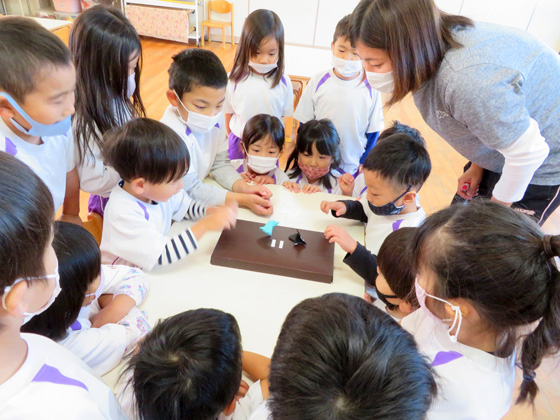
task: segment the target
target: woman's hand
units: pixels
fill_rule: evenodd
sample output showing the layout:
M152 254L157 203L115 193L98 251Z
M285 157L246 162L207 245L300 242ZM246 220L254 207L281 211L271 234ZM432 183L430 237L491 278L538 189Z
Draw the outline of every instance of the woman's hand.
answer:
M484 169L479 166L472 163L470 167L458 178L458 182L457 195L465 199L470 200L478 195L478 188L483 176Z

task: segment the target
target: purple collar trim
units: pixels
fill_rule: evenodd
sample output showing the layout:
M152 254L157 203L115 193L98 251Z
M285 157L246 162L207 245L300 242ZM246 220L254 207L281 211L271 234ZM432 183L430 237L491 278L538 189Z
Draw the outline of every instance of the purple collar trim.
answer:
M329 72L327 72L320 80L317 85L315 92L321 87L321 85L325 83L331 76Z
M89 392L89 391L86 385L80 381L66 376L61 373L57 368L44 364L36 375L32 380L32 382L49 382L54 384L67 385L73 386L80 387Z
M138 201L137 202L137 203L142 210L143 210L145 219L148 221L149 221L149 214L145 205L142 203Z

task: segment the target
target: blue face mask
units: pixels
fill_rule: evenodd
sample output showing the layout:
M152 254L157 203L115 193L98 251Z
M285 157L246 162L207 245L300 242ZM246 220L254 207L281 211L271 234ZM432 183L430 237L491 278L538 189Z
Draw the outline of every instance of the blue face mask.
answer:
M54 124L48 125L40 123L32 119L10 95L4 92L0 92L0 96L3 96L31 126L30 130L25 128L12 118L10 120L15 127L22 132L30 136L43 137L49 137L67 134L71 127L71 117L69 116L63 120Z
M368 204L371 211L376 215L381 216L396 215L400 213L404 207L404 203L402 206L398 207L394 204L398 200L411 190L412 185L409 185L406 191L394 200L382 206L374 206L368 199Z

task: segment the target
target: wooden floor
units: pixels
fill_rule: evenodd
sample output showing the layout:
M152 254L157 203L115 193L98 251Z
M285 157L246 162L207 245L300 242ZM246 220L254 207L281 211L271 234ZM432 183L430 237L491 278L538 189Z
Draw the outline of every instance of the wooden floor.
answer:
M395 119L419 129L426 140L433 165L432 173L421 192L421 202L427 213L429 214L448 205L457 187L457 180L466 161L442 139L428 127L421 117L411 98L407 97L404 101L385 111L386 126ZM172 56L186 48L185 44L146 38L142 40L144 61L141 79L141 94L149 117L159 120L168 104L165 93L168 87L168 70ZM545 361L537 373L537 382L540 388L540 393L537 399L535 413L531 408L524 406L514 406L504 418L510 420L551 420L560 418L560 369L556 369L560 356ZM236 49L227 44L227 49L222 49L221 43L209 42L205 48L213 51L219 56L228 72L231 70ZM560 234L560 211L556 211L543 228L547 233ZM87 197L85 193L81 199L82 219L85 219L87 210Z

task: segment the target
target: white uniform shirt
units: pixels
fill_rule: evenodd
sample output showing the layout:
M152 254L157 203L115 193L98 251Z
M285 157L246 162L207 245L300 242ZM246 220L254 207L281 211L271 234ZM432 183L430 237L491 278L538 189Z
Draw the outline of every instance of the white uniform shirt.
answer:
M272 78L258 75L251 71L247 78L237 83L228 80L226 92L226 98L223 110L225 114L233 114L229 123L229 127L233 134L241 139L243 131L245 125L249 119L258 114L266 114L274 116L278 118L282 121L282 117L291 117L293 114L293 89L291 81L288 75L284 74L279 84L272 88Z
M285 182L289 182L291 181L288 177L285 172L278 167L273 169L273 170L266 174L261 174L271 177L276 185L281 185ZM247 161L244 159L237 159L232 161L232 165L236 170L239 173L247 172L248 170Z
M32 144L22 139L7 126L0 117L0 150L12 155L29 166L47 186L53 197L55 211L59 209L63 204L66 192L66 174L74 169L74 156L73 143L71 131L64 135L49 137L42 137L43 144L39 145Z
M319 180L311 184L309 182L306 176L301 172L297 177L288 179L288 182L295 182L302 187L306 185L310 185L319 186L322 192L326 192L332 194L343 195L339 185L338 178L340 176L339 172L335 170L331 170L330 174L331 188L326 188L321 180ZM288 174L288 178L290 174L289 171Z
M4 420L38 419L77 420L126 419L111 389L104 383L93 375L87 365L69 351L48 338L32 334L21 333L21 337L27 342L28 353L24 363L15 374L0 386L0 417Z
M502 418L510 408L514 385L515 375L514 357L502 359L485 352L459 343L452 343L447 333L448 325L437 322L427 315L422 308L402 319L401 325L414 336L420 351L428 357L437 374L438 390L438 395L427 416L428 420L497 420Z
M386 237L392 232L402 227L418 227L425 220L426 215L422 207L417 204L417 211L409 213L385 216L379 216L374 214L369 207L368 202L365 195L359 200L362 205L365 213L368 218L365 235L365 246L372 254L377 255L380 248Z
M312 77L302 95L293 118L303 123L313 119L330 119L337 130L341 141L340 151L342 160L341 167L347 172L353 174L357 171L360 159L364 152L367 142L366 133L373 133L381 131L384 127L383 108L380 93L371 87L367 81L362 75L352 80L343 80L337 77L331 68Z
M252 414L263 401L262 390L260 384L260 380L251 385L246 395L237 402L234 412L230 415L226 416L222 413L219 415L218 420L248 420ZM136 412L136 402L133 390L128 384L131 378L132 372L128 372L125 376L116 396L124 411L130 420L138 420L139 418Z
M87 307L82 308L78 317L68 330L68 335L58 342L84 361L97 375L102 376L114 368L126 354L133 350L138 342L150 329L149 325L145 316L136 306L121 320L115 324L106 324L99 328L92 328L90 319L101 310L96 299ZM130 296L138 305L144 301L148 284L144 274L140 269L123 266L113 266L101 265L101 274L104 279L103 284L102 294L123 295Z
M190 204L193 200L182 190L167 201L162 203L146 203L137 199L117 185L113 190L105 210L101 245L102 259L103 264L117 264L134 265L149 270L155 266L159 257L162 253L167 240L166 236L173 221L179 221L184 218Z
M93 154L86 153L84 160L80 165L78 151L76 147L75 160L80 180L80 189L91 194L98 195L104 197L108 197L111 191L117 184L120 179L119 174L111 167L104 164L100 150L95 143L91 145Z
M272 418L270 410L268 404L268 400L266 400L261 403L254 411L249 419L252 420L272 420Z

